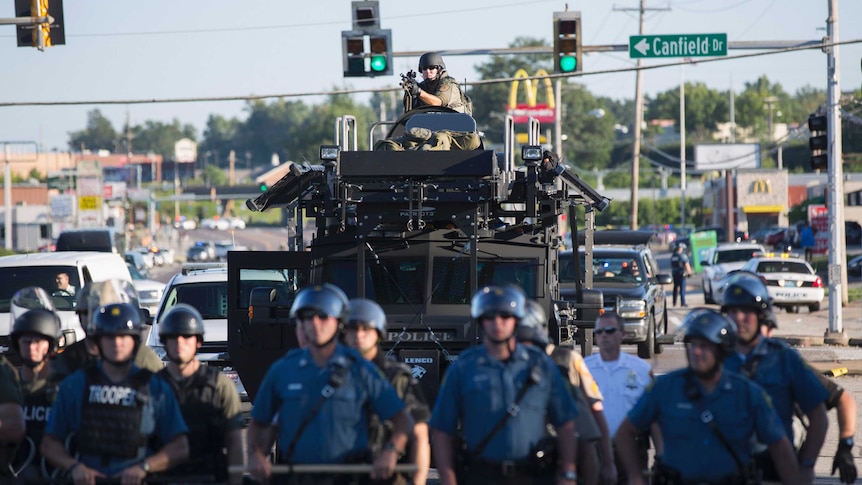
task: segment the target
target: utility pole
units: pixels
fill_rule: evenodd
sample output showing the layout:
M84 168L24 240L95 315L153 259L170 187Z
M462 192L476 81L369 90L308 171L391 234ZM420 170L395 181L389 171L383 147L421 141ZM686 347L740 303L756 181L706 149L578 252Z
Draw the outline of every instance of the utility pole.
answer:
M642 59L638 59L637 65L635 102L634 140L633 144L632 177L631 202L631 230L638 230L638 196L639 174L639 158L640 158L643 115ZM618 8L614 7L614 11L632 11L637 10L639 13L639 35L644 35L644 19L646 10L670 10L670 7L646 9L646 0L640 0L640 5L638 9L628 8Z
M828 167L828 212L830 235L828 265L829 290L829 330L826 334L846 338L843 329L842 305L847 303L847 274L845 270L845 249L843 207L844 188L843 183L843 168L840 97L839 45L834 45L827 48L827 121ZM827 23L827 42L839 42L837 0L829 0L829 9Z

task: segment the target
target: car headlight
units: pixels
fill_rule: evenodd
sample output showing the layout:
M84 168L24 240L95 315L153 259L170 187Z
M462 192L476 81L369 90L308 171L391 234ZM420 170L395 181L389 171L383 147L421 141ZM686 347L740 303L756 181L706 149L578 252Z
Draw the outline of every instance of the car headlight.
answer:
M620 315L623 319L641 319L645 318L647 314L646 309L646 302L643 300L622 300L619 307Z

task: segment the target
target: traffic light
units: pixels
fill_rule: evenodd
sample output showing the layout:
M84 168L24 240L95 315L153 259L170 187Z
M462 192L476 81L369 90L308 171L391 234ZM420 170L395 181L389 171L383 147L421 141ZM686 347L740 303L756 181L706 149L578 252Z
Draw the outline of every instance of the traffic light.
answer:
M260 184L259 188L261 192L266 192L268 188L268 185L264 182Z
M37 47L41 48L65 44L65 36L63 6L62 0L15 0L15 17L42 17L49 16L54 19L52 24L47 23L31 25L16 25L16 31L17 43L18 47ZM42 45L38 43L40 29L43 37Z
M554 73L564 73L579 72L583 70L581 49L582 45L581 30L581 12L554 12L554 37L553 41L554 49Z
M376 31L369 34L370 58L370 76L381 75L392 75L391 58L392 54L390 49L391 41L391 31L390 29Z
M808 120L808 125L811 136L809 139L809 147L811 151L810 162L812 170L823 170L828 168L828 144L827 129L828 125L826 116L820 115L811 115Z
M382 30L362 31L342 31L343 65L345 77L372 77L382 75L392 75L391 29Z

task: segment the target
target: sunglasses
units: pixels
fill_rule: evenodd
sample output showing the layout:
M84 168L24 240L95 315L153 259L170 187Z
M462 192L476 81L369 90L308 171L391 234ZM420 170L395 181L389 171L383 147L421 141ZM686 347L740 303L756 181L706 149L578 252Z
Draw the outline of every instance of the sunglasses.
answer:
M612 335L616 333L618 329L619 328L613 327L609 327L607 328L595 328L594 330L594 334L597 335L605 334Z
M304 311L297 312L297 320L308 320L313 319L316 315L320 319L325 319L329 318L329 315L325 313L312 310L308 310Z
M490 313L484 314L480 317L485 320L493 320L498 316L503 319L516 318L513 314L505 312L498 312L496 313Z
M437 65L433 65L429 66L426 66L421 69L422 70L440 70L441 68L441 66Z

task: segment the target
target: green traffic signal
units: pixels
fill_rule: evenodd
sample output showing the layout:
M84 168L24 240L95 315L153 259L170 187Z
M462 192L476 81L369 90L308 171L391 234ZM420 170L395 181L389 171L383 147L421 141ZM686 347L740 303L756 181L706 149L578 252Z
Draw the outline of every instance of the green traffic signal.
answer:
M385 72L387 69L387 59L386 55L372 55L370 61L370 67L372 71L377 72Z
M574 72L577 68L577 60L576 56L572 55L564 55L559 60L559 70L562 72Z
M261 184L260 186L260 190L261 192L265 192L268 188L266 184Z

